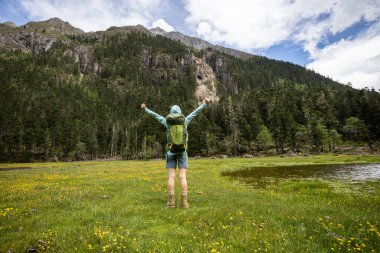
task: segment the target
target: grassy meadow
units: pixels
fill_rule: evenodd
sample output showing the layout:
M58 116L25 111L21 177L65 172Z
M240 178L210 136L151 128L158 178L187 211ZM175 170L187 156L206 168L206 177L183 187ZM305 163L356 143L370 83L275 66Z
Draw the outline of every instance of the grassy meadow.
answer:
M190 159L188 175L190 209L179 208L167 209L166 172L164 160L152 161L125 161L13 164L0 164L0 168L23 167L32 167L27 170L14 170L0 171L0 252L44 252L271 252L377 252L380 248L380 181L355 184L345 182L317 180L284 180L275 186L263 189L255 189L228 177L222 177L220 172L258 166L281 166L307 164L330 164L380 162L380 155L357 156L351 155L326 155L305 157L273 157L244 159L240 158L222 159ZM176 183L177 201L180 196L179 182L177 178Z

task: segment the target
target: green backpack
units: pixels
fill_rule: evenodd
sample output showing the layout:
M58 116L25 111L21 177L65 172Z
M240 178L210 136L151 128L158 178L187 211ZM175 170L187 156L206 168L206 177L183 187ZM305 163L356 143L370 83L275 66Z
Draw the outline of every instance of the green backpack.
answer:
M183 152L187 150L188 135L187 130L184 124L185 122L185 116L181 114L175 113L169 113L171 114L167 115L166 120L168 126L167 133L167 144L166 149L169 150L174 153L178 153Z

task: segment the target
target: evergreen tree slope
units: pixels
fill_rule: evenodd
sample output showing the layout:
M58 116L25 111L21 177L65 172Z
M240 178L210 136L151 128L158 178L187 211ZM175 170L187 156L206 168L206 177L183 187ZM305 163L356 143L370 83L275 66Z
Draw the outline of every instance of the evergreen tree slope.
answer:
M141 26L133 27L111 28L104 32L85 33L60 20L55 19L23 27L15 27L4 24L0 25L0 161L69 160L121 157L128 159L162 157L165 145L165 128L140 111L140 103L144 102L151 108L162 115L167 115L170 104L178 104L186 114L197 108L196 102L200 99L199 84L209 89L203 94L212 96L214 102L189 125L190 138L189 145L190 155L202 155L255 153L273 148L280 154L289 150L318 152L335 149L341 140L362 143L367 142L375 149L380 137L380 94L373 90L357 90L290 63L277 61L258 56L240 58L217 50L213 47L199 50L178 41L151 32ZM201 67L209 72L199 71Z

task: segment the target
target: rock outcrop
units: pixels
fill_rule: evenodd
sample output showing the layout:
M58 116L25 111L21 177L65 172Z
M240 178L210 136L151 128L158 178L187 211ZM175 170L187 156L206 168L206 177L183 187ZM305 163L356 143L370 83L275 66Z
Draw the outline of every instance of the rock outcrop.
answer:
M13 22L6 21L8 22L1 23L0 26L5 26L10 27L14 28L12 27L17 27L15 23Z
M79 64L80 72L81 73L88 73L90 72L97 73L99 69L99 65L94 55L94 50L91 46L85 45L79 45L74 48L74 50L66 50L64 54L64 56L68 56L72 58L75 63Z
M224 58L220 57L217 57L215 61L212 64L217 80L231 92L231 93L236 94L239 92L238 87L236 83L233 79L229 71L228 70L227 65L225 62Z
M40 53L49 49L56 40L57 39L47 36L41 35L40 33L30 32L20 32L16 33L10 33L4 36L0 36L0 50L4 50L6 51L18 49L29 52L35 52Z
M206 97L209 101L214 102L220 101L219 100L219 96L218 98L216 84L217 82L213 69L208 65L204 59L196 58L198 57L193 56L193 62L196 67L195 75L196 77L197 86L195 94L198 99L201 100Z

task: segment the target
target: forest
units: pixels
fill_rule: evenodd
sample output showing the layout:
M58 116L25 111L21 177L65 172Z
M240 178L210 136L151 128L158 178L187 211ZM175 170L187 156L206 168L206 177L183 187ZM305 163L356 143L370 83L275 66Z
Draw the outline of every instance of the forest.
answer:
M164 116L168 114L170 105L178 104L186 115L196 108L199 98L195 97L196 84L195 65L191 59L192 55L204 59L216 73L218 102L211 103L189 124L189 156L216 156L220 155L241 156L245 154L258 155L304 154L326 152L337 152L344 147L366 147L367 152L378 152L380 148L380 93L372 89L354 89L348 84L341 84L300 66L259 56L253 56L246 61L211 49L197 50L181 43L158 35L154 36L138 31L124 34L105 34L100 40L87 34L67 36L62 40L57 40L49 50L41 52L0 51L0 162L61 161L100 159L140 159L163 158L166 141L164 127L140 110L140 104L145 102L148 108ZM76 48L85 48L91 57L75 60ZM219 67L222 60L223 68Z

